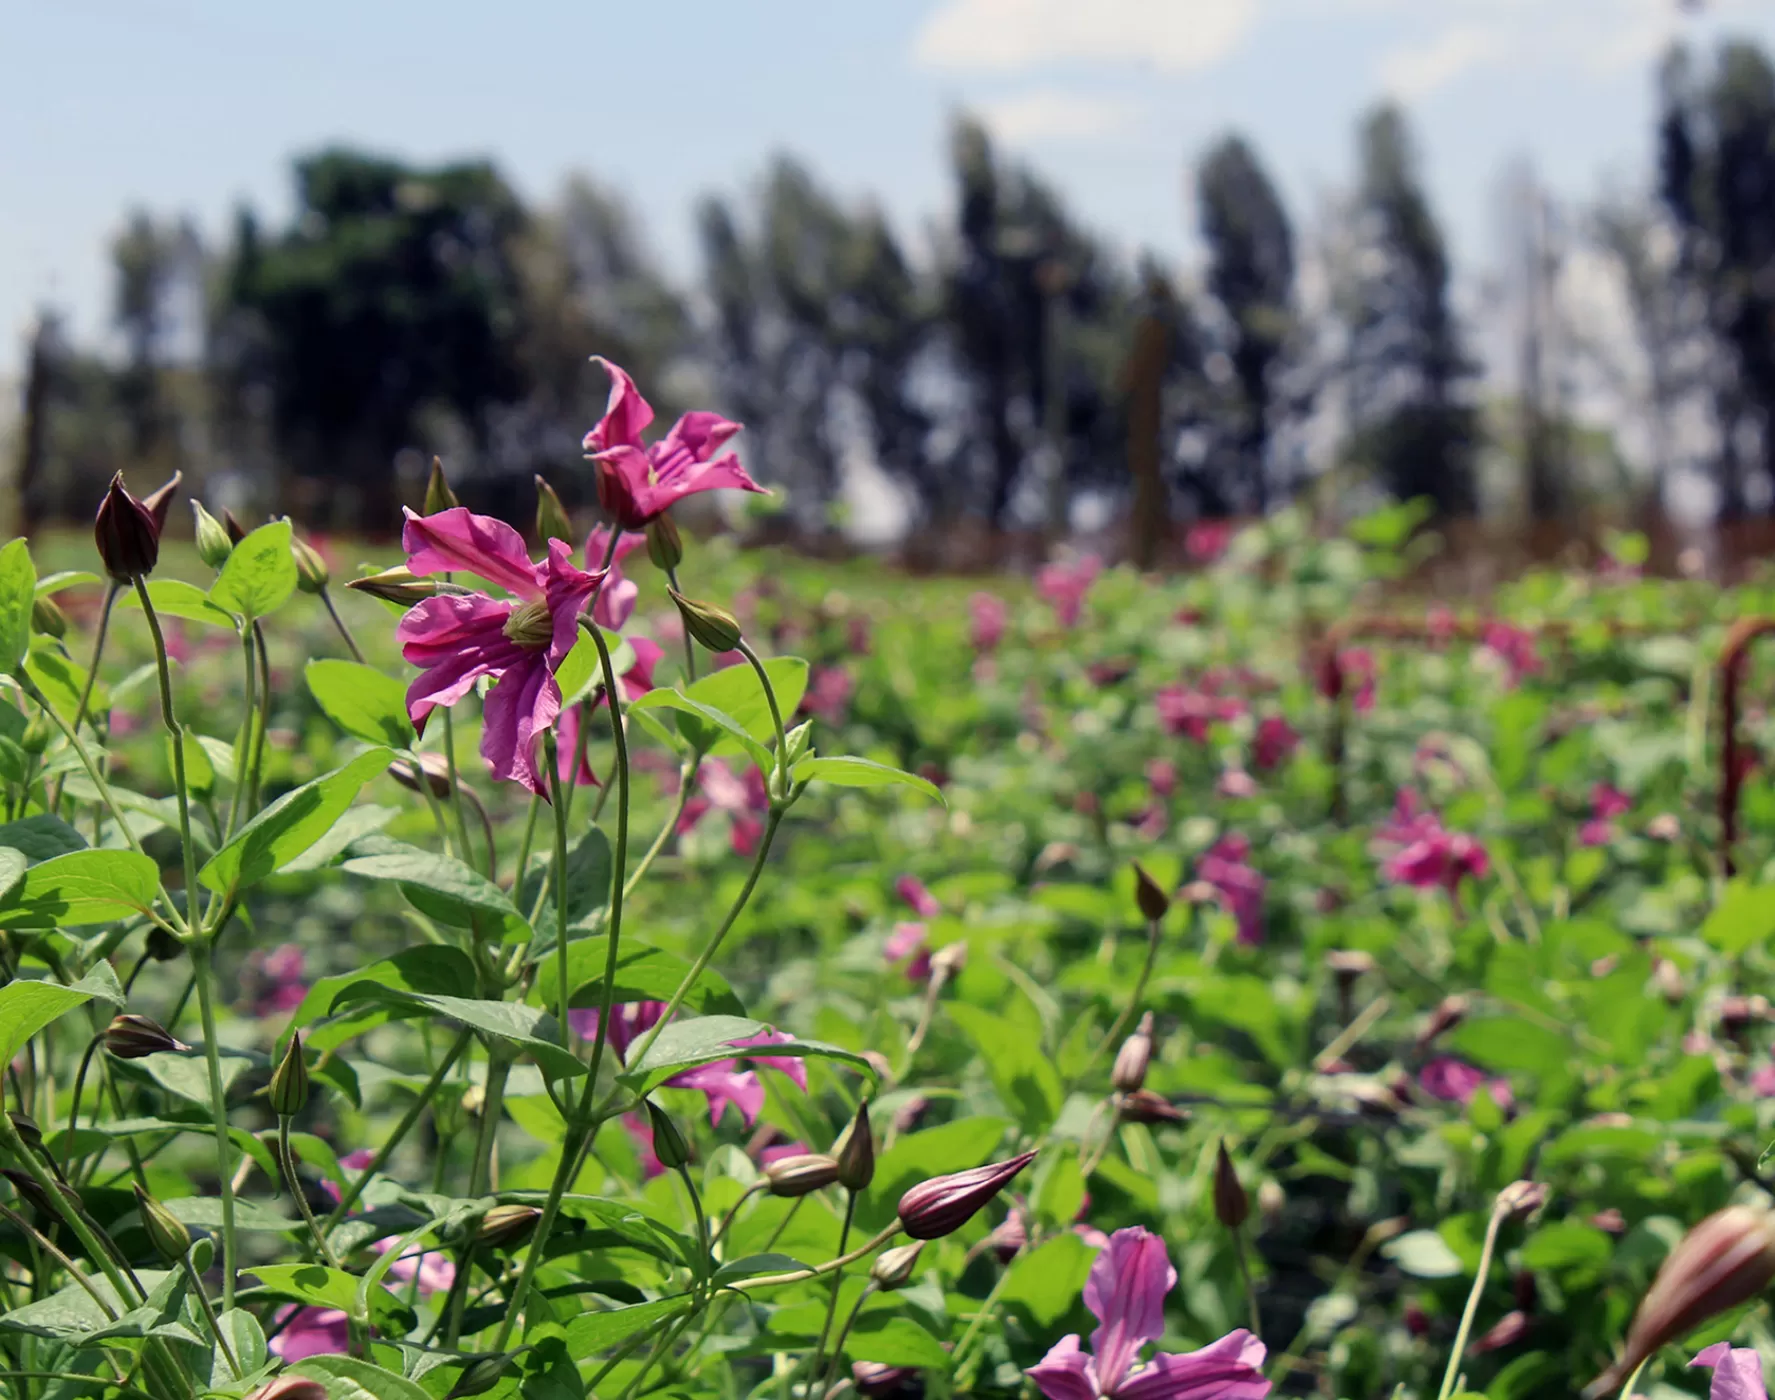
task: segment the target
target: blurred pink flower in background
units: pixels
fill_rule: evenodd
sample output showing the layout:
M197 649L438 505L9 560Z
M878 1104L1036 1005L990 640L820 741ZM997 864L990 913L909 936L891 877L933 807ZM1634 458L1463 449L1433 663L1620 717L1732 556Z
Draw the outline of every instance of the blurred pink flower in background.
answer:
M1196 867L1196 877L1213 887L1237 923L1239 943L1249 945L1260 943L1263 937L1263 905L1266 883L1264 877L1247 863L1251 845L1245 837L1237 833L1229 833L1199 857Z
M1484 847L1472 836L1447 831L1436 813L1420 809L1415 791L1409 788L1400 790L1390 822L1376 833L1375 846L1382 859L1382 873L1387 880L1421 889L1441 887L1454 899L1464 877L1482 878L1489 872L1489 859Z
M1494 621L1486 625L1482 634L1482 645L1500 659L1507 671L1510 687L1516 687L1525 677L1538 673L1542 668L1535 635L1531 632L1504 622Z
M281 1312L280 1317L292 1319L266 1343L269 1351L290 1364L311 1356L343 1354L349 1349L349 1332L346 1314L343 1310L299 1307Z
M1579 842L1585 846L1598 846L1607 844L1614 839L1616 831L1613 819L1627 813L1632 808L1632 797L1607 782L1599 782L1593 787L1591 795L1591 818L1580 827Z
M1264 716L1258 724L1253 743L1255 765L1260 769L1267 770L1277 767L1291 755L1299 745L1299 734L1284 717L1277 715Z
M1168 799L1175 794L1178 784L1178 775L1175 763L1168 758L1156 757L1147 761L1145 772L1150 790L1154 797L1161 800Z
M298 944L286 943L252 956L248 964L261 981L254 1003L254 1015L267 1016L293 1011L301 1002L307 993L305 952Z
M735 1106L748 1127L755 1123L767 1094L753 1069L743 1068L736 1057L689 1069L665 1081L668 1087L694 1089L704 1093L713 1123L718 1124L727 1105ZM658 1023L667 1006L664 1002L646 1001L615 1006L607 1043L625 1064L630 1047L645 1032ZM782 1072L803 1091L807 1089L806 1065L800 1057L746 1056L757 1066ZM569 1026L583 1040L594 1040L601 1017L598 1008L569 1010ZM737 1049L788 1042L793 1037L768 1029L748 1038L726 1042Z
M1164 687L1155 693L1154 701L1162 728L1173 737L1187 736L1199 744L1208 740L1211 724L1229 722L1243 715L1248 707L1239 697L1217 695L1207 682L1200 688L1177 684Z
M841 667L815 667L800 704L800 710L832 725L841 724L846 717L855 685L848 671Z
M920 879L910 874L902 874L895 882L895 893L922 919L936 918L941 912L941 905Z
M971 595L969 602L971 625L971 641L977 651L988 652L997 648L1006 630L1008 619L1008 606L994 594L981 591Z
M1216 794L1221 797L1231 799L1245 799L1253 797L1258 793L1257 781L1246 771L1239 768L1229 768L1222 771L1216 783Z
M1199 521L1189 526L1185 538L1185 551L1193 561L1202 564L1208 564L1217 561L1225 552L1236 533L1236 525L1227 521Z
M743 776L736 775L726 762L717 758L707 758L698 768L697 783L703 795L687 802L676 829L681 834L691 831L710 810L722 811L731 818L731 848L742 857L753 855L764 831L763 814L769 811L769 799L762 774L754 766L748 765Z
M1428 1061L1418 1073L1418 1084L1426 1093L1439 1100L1467 1105L1483 1086L1499 1108L1508 1108L1514 1102L1508 1080L1490 1075L1477 1067L1453 1057L1441 1056Z
M1078 623L1084 602L1102 568L1102 560L1095 554L1086 554L1068 562L1055 562L1044 566L1037 574L1036 585L1038 594L1053 606L1057 619L1063 626L1072 627Z

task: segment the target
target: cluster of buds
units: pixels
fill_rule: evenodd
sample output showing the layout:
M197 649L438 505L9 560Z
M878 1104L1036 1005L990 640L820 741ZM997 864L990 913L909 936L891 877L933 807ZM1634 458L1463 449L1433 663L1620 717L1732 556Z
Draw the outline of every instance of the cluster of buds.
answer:
M138 499L128 491L120 471L113 478L97 513L94 532L97 549L106 572L116 584L128 584L152 572L158 561L160 541L171 502L183 477L180 472L147 497Z

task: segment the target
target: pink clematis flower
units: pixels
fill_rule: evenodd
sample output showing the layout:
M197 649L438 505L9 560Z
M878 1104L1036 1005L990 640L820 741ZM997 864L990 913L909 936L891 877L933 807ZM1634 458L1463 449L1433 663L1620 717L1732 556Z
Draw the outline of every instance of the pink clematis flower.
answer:
M677 827L679 835L691 831L710 810L726 812L731 819L730 842L735 853L743 857L753 855L762 836L764 827L763 814L769 811L769 798L763 777L755 767L749 767L739 776L721 759L710 758L703 761L698 770L697 781L702 794L687 802Z
M290 1364L312 1356L342 1354L349 1350L349 1332L347 1316L343 1310L300 1307L285 1312L281 1316L292 1318L268 1343L268 1350Z
M1733 1348L1726 1342L1718 1342L1704 1349L1692 1360L1691 1366L1712 1368L1713 1373L1708 1400L1768 1400L1768 1394L1763 1377L1760 1353L1753 1348Z
M770 494L751 479L735 453L720 451L742 427L713 412L700 411L685 413L659 442L644 445L639 434L653 421L653 412L627 373L602 357L593 357L611 377L611 390L605 413L584 439L584 451L596 465L599 502L620 528L637 532L683 497L710 490L737 489L759 494Z
M1163 1302L1178 1279L1159 1237L1140 1227L1117 1230L1091 1267L1084 1293L1085 1302L1100 1324L1091 1337L1092 1354L1083 1351L1077 1333L1065 1337L1028 1373L1049 1400L1261 1400L1272 1389L1261 1370L1265 1355L1264 1345L1243 1328L1198 1351L1182 1354L1157 1353L1143 1365L1138 1360L1143 1347L1164 1334Z
M1392 820L1376 834L1376 850L1383 856L1382 873L1390 881L1423 889L1442 887L1452 899L1458 897L1459 884L1465 877L1483 878L1489 871L1489 858L1482 844L1468 834L1447 832L1436 813L1419 810L1415 792L1409 788L1399 791Z
M551 539L547 564L533 564L517 531L500 521L456 507L425 518L407 510L403 538L411 572L420 575L457 571L473 574L509 592L511 599L496 599L486 594L441 595L423 600L408 612L396 629L406 658L422 670L406 694L410 718L421 731L432 709L461 700L483 676L497 679L486 700L481 751L496 779L517 781L544 798L548 785L536 762L536 749L543 733L555 724L563 698L554 675L578 639L578 616L605 578L602 573L585 573L571 565L568 545Z
M1224 837L1202 854L1197 863L1196 876L1215 889L1225 907L1234 915L1238 930L1238 941L1246 946L1261 943L1263 936L1263 906L1266 883L1264 877L1249 865L1250 843L1244 836L1234 833Z
M1592 815L1580 828L1579 841L1582 846L1602 846L1612 841L1616 833L1613 819L1628 812L1632 805L1632 797L1607 783L1597 783L1591 793Z
M1418 1085L1432 1097L1447 1102L1468 1104L1483 1086L1499 1108L1509 1108L1514 1101L1508 1080L1487 1075L1484 1071L1464 1061L1446 1055L1428 1061L1419 1072Z
M1259 722L1254 739L1254 762L1259 769L1268 770L1277 767L1293 753L1300 741L1299 733L1281 715L1268 715Z
M1316 688L1322 697L1333 700L1348 694L1355 713L1368 713L1373 709L1376 689L1376 668L1372 653L1364 648L1341 649L1336 655L1335 664L1322 664L1315 675Z
M854 686L853 677L842 667L816 667L800 705L800 710L832 725L840 725L847 715Z
M254 1014L263 1017L293 1011L303 1000L308 990L305 953L298 944L286 943L256 956L257 971L265 983L254 1000Z
M1007 627L1008 609L1005 603L995 595L983 591L972 594L969 600L972 643L977 652L990 652L997 648Z
M1198 743L1207 742L1212 724L1229 722L1246 713L1247 705L1239 697L1217 695L1218 681L1209 678L1199 687L1179 685L1165 686L1155 693L1154 701L1162 728L1173 737L1186 736Z
M931 970L931 955L926 947L927 931L925 924L917 921L903 921L896 924L892 933L883 946L883 960L892 965L908 958L905 974L908 980L915 983L922 983L928 980Z
M1095 554L1087 554L1069 562L1057 562L1046 565L1038 572L1036 582L1038 594L1053 606L1058 621L1067 628L1075 626L1079 620L1084 602L1102 568L1102 560Z
M941 905L923 883L914 875L904 874L895 881L895 893L922 919L936 918L941 912Z

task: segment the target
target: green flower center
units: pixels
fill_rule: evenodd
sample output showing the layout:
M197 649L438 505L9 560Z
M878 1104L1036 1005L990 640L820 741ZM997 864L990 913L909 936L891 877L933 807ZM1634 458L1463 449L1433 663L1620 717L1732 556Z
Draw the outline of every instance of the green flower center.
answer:
M539 598L525 601L513 610L503 628L503 634L521 648L528 651L542 651L550 645L553 635L553 619L545 600Z

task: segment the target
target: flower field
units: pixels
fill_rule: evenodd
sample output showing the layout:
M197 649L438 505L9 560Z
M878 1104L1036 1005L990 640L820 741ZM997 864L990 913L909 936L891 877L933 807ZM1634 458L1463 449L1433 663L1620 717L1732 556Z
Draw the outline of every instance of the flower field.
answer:
M199 514L196 552L159 541L171 497L108 496L92 541L55 538L0 550L0 766L6 1201L0 1208L0 1388L22 1397L234 1395L298 1400L1040 1393L1050 1400L1622 1394L1759 1396L1775 1250L1763 1153L1775 1132L1769 1001L1775 811L1756 624L1775 592L1637 578L1629 539L1606 575L1532 575L1482 603L1429 605L1399 585L1426 543L1405 507L1325 539L1289 512L1243 532L1199 531L1196 573L1161 580L1068 554L1032 580L921 580L680 537L664 511L683 494L753 485L723 447L736 425L693 413L657 440L626 376L590 438L606 524L572 523L546 494L531 536L456 506L441 472L396 548L313 541Z

